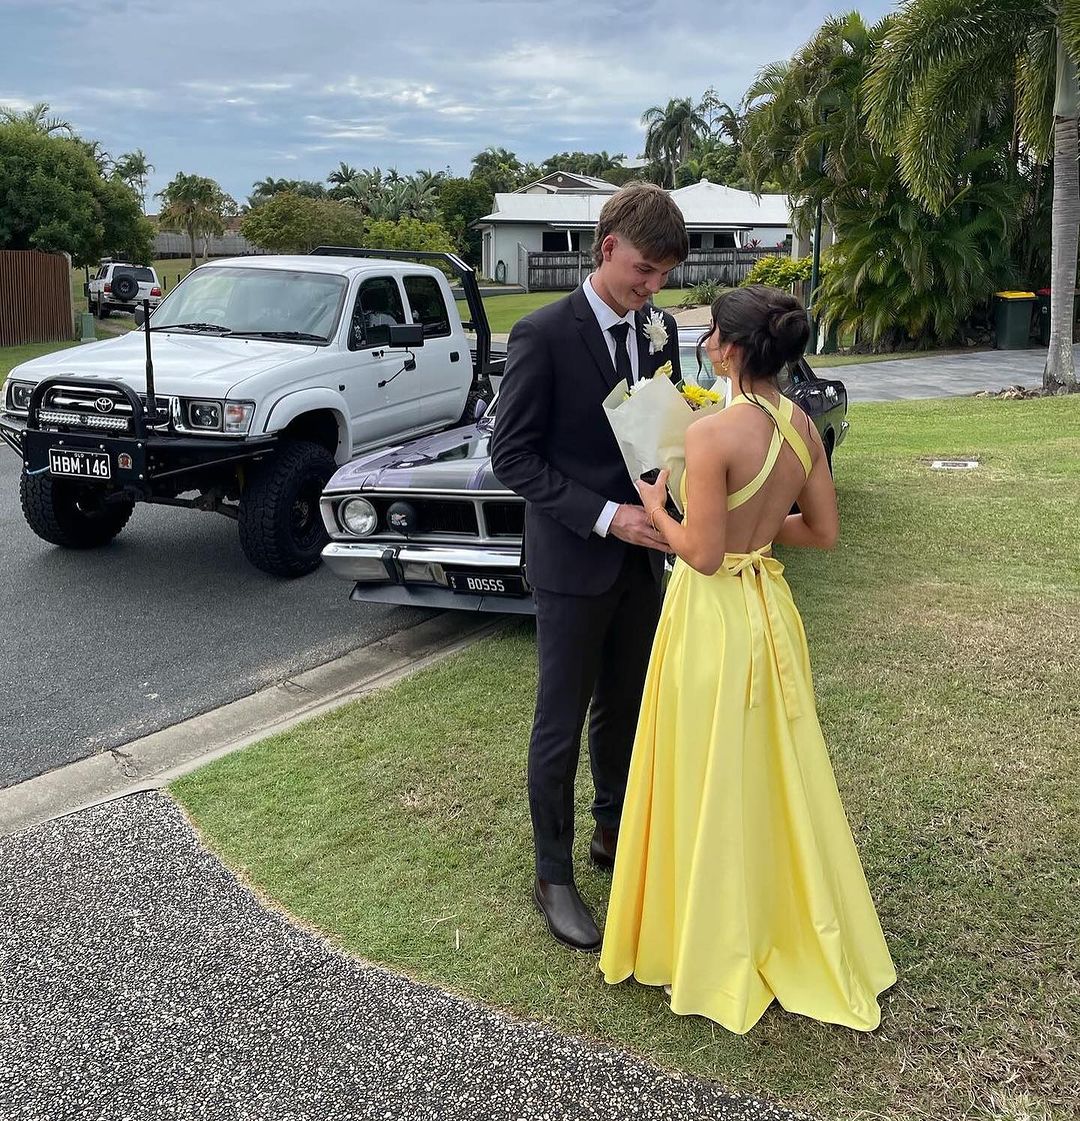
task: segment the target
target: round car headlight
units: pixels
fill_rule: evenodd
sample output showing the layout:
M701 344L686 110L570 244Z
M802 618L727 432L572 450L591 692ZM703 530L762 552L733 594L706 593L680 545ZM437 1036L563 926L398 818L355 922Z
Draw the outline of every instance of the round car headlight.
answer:
M351 498L342 503L339 509L339 519L344 528L356 536L367 536L373 533L377 527L378 521L377 513L373 505L367 500L363 498Z

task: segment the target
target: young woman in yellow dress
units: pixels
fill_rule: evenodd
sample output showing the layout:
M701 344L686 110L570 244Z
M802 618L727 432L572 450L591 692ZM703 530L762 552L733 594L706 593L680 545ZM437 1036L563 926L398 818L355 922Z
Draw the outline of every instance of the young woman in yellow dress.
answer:
M705 1015L735 1033L748 1032L775 998L785 1010L866 1031L880 1024L879 994L897 980L842 805L817 717L805 632L772 544L830 549L839 537L836 498L824 448L814 425L777 387L782 368L802 354L808 337L807 315L798 300L776 289L754 286L725 293L714 302L706 352L739 391L726 410L694 422L687 434L683 524L664 512L666 472L653 485L639 484L645 508L678 557L654 643L629 774L600 964L608 983L630 978L669 990L673 1013Z

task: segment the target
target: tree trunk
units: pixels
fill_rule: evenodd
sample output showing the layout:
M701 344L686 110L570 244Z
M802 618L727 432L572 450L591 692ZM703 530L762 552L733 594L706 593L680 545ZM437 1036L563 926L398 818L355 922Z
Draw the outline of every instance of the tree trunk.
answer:
M194 222L189 221L187 231L189 236L190 246L191 269L193 270L197 267L196 256L196 234Z
M1077 111L1080 100L1076 71L1059 38L1057 52L1058 79L1055 106L1055 138L1053 183L1050 339L1043 379L1044 389L1052 391L1065 386L1070 392L1077 389L1073 352L1074 295L1077 277L1078 232L1080 228L1080 168L1078 164L1078 124Z

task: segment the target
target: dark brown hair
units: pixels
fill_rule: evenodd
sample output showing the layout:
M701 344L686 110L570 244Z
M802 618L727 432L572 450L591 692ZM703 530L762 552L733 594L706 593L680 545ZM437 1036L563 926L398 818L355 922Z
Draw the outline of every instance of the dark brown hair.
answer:
M699 349L715 329L721 343L733 343L742 350L739 391L743 393L742 374L747 373L752 377L776 380L782 368L803 355L809 336L809 323L805 309L799 300L783 290L763 285L753 285L724 291L712 304L712 324L699 343Z
M682 213L669 194L657 185L641 183L628 186L614 193L603 206L595 229L592 251L595 265L599 268L603 260L602 243L610 233L624 238L652 263L661 263L672 259L682 262L688 254L688 238Z

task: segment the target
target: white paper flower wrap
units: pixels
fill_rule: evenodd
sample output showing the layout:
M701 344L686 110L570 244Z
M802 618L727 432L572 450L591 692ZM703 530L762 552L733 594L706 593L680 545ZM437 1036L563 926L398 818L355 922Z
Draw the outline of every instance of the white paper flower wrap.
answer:
M604 401L603 406L631 479L635 481L644 473L654 468L667 468L670 472L668 488L677 508L683 512L680 490L680 483L685 470L685 433L694 420L723 408L722 404L694 411L670 379L670 372L659 371L653 377L638 383L630 395L624 382L619 382Z
M642 330L649 343L649 354L653 355L663 350L667 345L669 336L662 312L653 308L643 322Z

